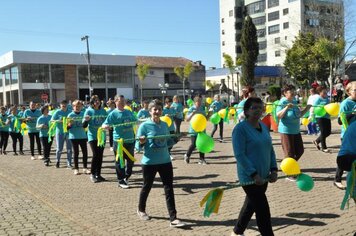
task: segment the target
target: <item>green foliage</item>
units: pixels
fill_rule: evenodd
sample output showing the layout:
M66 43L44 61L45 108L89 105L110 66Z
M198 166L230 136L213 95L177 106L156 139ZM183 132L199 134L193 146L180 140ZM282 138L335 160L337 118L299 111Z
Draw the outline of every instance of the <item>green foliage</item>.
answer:
M193 64L190 62L188 62L184 67L183 72L185 80L186 79L188 79L190 75L194 70Z
M242 31L241 43L242 53L241 57L242 65L242 84L252 86L255 84L254 77L254 70L257 59L259 52L259 45L258 47L256 28L250 16L247 16L244 20Z
M314 50L316 40L312 33L305 33L307 34L300 33L296 38L292 47L286 51L286 58L284 62L285 68L289 75L295 79L298 85L304 87L311 83L314 79L318 78L320 80L325 81L328 76L327 70L328 64L326 60L318 53Z
M281 95L281 88L279 86L275 85L272 85L268 87L268 91L271 95L271 96L275 98L280 99Z
M138 64L137 67L137 71L138 77L140 81L143 81L147 75L149 71L150 67L148 64Z
M184 68L182 67L175 67L174 69L174 73L181 79L183 80L184 78Z

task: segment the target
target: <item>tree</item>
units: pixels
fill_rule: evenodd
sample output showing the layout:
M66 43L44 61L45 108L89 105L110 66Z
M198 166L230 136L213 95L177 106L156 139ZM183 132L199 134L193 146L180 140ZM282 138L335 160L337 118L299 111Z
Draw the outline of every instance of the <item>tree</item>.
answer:
M142 106L143 99L142 88L142 84L149 71L150 67L148 64L138 64L137 67L137 71L138 77L140 81L140 100Z
M176 67L174 68L174 72L181 80L182 78L183 86L183 102L184 106L186 105L185 98L185 81L189 79L190 74L194 71L194 68L192 62L188 62L184 67Z
M307 87L308 84L311 84L314 79L318 78L323 81L327 78L327 62L322 58L320 54L316 53L313 49L316 41L315 36L311 33L300 33L296 38L294 42L292 47L286 51L286 58L284 62L285 69L290 76L294 78L298 86Z
M254 77L254 71L258 56L259 52L259 46L257 41L257 37L256 28L250 16L248 14L244 20L243 24L241 40L241 45L242 53L241 57L242 65L242 84L252 86L255 84Z
M239 59L236 60L236 62L235 64L232 58L229 54L224 54L223 56L225 65L229 70L231 76L232 82L232 92L234 97L234 75L236 72L236 68L241 64L241 60ZM237 97L239 100L239 85L238 76L237 79ZM230 104L230 96L228 96L228 104ZM229 77L228 75L228 90L229 88Z
M324 38L319 38L316 42L313 49L315 53L319 53L328 63L329 61L329 82L328 80L330 87L330 95L332 95L334 71L334 66L336 67L338 64L338 60L342 55L344 51L345 46L345 42L344 39L340 38L336 39L336 41L332 41L328 39L323 37Z

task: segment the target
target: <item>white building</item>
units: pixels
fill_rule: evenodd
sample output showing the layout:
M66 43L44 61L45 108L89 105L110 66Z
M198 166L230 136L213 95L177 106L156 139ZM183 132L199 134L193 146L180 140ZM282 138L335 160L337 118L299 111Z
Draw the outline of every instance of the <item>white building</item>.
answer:
M296 36L301 32L312 32L316 34L326 36L332 39L336 37L343 37L344 33L343 27L344 17L343 0L220 0L220 30L221 52L221 64L224 68L223 53L229 54L235 59L241 52L240 41L241 37L242 21L244 17L244 12L248 13L256 26L258 38L259 48L258 65L279 66L283 65L285 57L285 50L291 47Z

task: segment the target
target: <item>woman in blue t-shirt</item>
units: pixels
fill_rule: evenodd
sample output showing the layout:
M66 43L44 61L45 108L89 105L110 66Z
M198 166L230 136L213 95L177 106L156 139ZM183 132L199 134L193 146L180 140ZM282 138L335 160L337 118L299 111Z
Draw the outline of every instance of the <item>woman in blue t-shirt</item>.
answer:
M18 155L17 150L17 140L19 143L19 153L20 155L24 155L23 150L23 137L21 131L21 129L22 115L18 114L18 110L16 105L12 107L11 107L10 111L11 113L8 117L9 130L11 138L12 138L12 143L14 155Z
M158 172L163 183L167 206L170 218L170 227L181 227L186 224L177 219L177 212L175 207L175 203L173 185L173 168L168 150L168 143L171 137L163 138L147 138L162 135L169 135L169 129L166 123L160 120L160 116L162 115L162 103L158 100L154 100L149 105L149 111L151 115L150 119L141 124L137 132L137 136L139 139L140 146L144 146L144 153L141 161L142 165L143 181L143 185L140 194L139 203L137 211L138 216L143 220L150 220L150 216L146 212L146 202L154 181L155 177Z
M4 107L0 107L0 145L0 154L7 155L6 150L8 142L9 134L9 126L7 122L8 118L8 116L6 113L6 108Z
M41 108L41 111L42 115L38 118L36 126L39 131L39 136L43 147L44 153L44 160L45 166L49 166L50 160L49 155L50 157L50 152L53 139L53 136L49 142L48 138L48 134L51 117L51 115L49 115L49 106L46 105Z

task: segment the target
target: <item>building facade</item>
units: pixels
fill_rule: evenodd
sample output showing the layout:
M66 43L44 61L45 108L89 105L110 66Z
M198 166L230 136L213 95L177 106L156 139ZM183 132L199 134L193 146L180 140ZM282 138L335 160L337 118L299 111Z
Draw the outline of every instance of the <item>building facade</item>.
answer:
M324 36L333 39L344 36L344 8L342 0L259 0L220 0L220 28L221 66L224 67L223 53L228 54L234 58L238 57L241 52L241 48L240 43L243 17L247 14L252 18L257 30L259 48L258 65L279 66L283 65L286 49L291 47L296 36L301 32L312 32L319 36Z
M26 104L31 101L56 103L64 99L71 100L78 99L85 100L89 100L89 92L88 65L86 55L74 53L33 52L24 51L12 51L0 56L0 105L21 104ZM145 80L143 86L144 98L160 97L162 90L157 84L168 84L172 87L167 88L167 95L173 96L180 93L182 89L182 83L178 80L172 69L177 66L184 66L189 60L184 58L150 57L141 57L118 55L110 55L90 54L90 76L94 94L98 95L100 99L106 100L113 97L117 94L121 94L130 99L139 99L139 82L136 72L136 64L145 61L152 64L149 74ZM199 63L194 63L195 70L189 79L190 83L187 87L189 91L193 90L198 91L204 89L205 71L205 67Z

